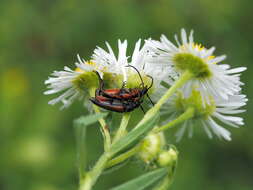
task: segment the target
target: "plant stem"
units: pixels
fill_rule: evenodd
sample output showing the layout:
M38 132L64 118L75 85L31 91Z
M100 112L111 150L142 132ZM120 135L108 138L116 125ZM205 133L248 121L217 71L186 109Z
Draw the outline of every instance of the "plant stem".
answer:
M152 190L168 190L169 187L172 183L172 179L169 178L169 175L166 175L162 182L156 187Z
M104 119L103 118L98 120L100 124L102 129L102 133L104 138L104 148L106 152L110 147L111 145L111 138L110 134L109 129ZM93 110L94 108L95 113L100 113L100 111L99 107L98 107L95 105L93 105ZM91 97L93 95L96 89L95 88L91 88L89 91Z
M121 123L119 129L117 131L115 136L113 140L113 143L120 139L122 137L123 137L126 132L126 128L128 124L131 114L132 113L124 113L122 117Z
M106 165L106 168L109 168L124 161L134 155L139 151L140 147L139 143L138 145L137 145L131 149L126 152L125 152L109 161Z
M193 107L189 107L186 111L177 118L171 121L165 125L158 128L154 129L154 132L158 133L167 129L171 127L179 124L187 120L188 119L192 118L194 115L194 111L195 111Z
M109 129L104 119L103 118L98 120L101 126L104 138L104 148L106 152L110 147L111 145L111 138L110 134ZM93 105L94 110L96 113L100 113L100 112L99 108L95 105Z
M91 190L92 186L94 185L98 178L99 177L106 166L106 164L111 157L112 155L109 152L105 153L104 153L97 162L91 171L85 174L84 180L83 178L80 183L80 187L79 190Z
M175 174L177 165L177 161L173 167L173 165L168 167L168 173L161 182L152 189L153 190L168 190L168 189L171 185L173 181Z
M154 107L149 110L145 115L143 118L136 127L140 126L143 123L149 118L155 115L159 110L163 104L167 101L169 97L175 93L177 89L183 86L188 80L192 78L192 76L191 72L187 71L185 71L181 76L168 90L154 106Z

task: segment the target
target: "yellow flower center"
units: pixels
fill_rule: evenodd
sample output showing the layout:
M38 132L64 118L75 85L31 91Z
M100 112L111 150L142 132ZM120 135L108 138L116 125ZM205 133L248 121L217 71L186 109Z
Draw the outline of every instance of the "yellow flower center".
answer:
M201 44L198 44L194 43L192 44L193 48L198 49L200 51L206 48Z

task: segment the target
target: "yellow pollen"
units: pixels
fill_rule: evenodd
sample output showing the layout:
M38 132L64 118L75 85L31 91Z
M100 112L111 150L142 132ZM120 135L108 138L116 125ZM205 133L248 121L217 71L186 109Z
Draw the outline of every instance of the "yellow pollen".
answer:
M90 61L88 61L84 63L86 63L86 64L95 66L96 64L97 63Z
M189 45L190 45L194 48L200 51L206 48L201 44L191 43L193 44L187 44L186 46ZM186 49L186 48L185 45L183 45L179 47L181 50L185 51Z
M84 72L84 70L83 70L78 67L74 70L77 72Z
M193 48L199 49L198 50L200 51L206 48L202 45L200 44L196 44L194 43L192 44Z

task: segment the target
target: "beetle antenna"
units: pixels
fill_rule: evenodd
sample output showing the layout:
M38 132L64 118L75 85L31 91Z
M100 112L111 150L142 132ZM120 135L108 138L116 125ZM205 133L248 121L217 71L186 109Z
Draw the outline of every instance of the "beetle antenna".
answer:
M151 78L151 84L148 88L148 91L153 85L153 77L149 76L151 75L146 75L150 78Z
M97 71L94 70L93 73L94 71L97 75L99 80L99 86L100 90L102 90L104 86L104 83L100 75Z
M135 68L135 67L131 65L127 65L126 67L130 67L134 68L138 74L140 79L141 79L142 86L144 89L144 83L139 71L138 72L137 68Z

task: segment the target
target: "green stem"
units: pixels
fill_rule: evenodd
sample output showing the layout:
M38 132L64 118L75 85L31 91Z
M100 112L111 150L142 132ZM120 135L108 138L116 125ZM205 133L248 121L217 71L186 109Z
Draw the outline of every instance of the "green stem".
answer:
M100 124L102 129L102 133L104 138L104 148L106 152L110 147L111 145L111 138L109 130L107 125L104 119L103 118L98 120ZM93 110L94 108L95 113L100 113L100 111L99 107L98 107L95 105L93 105ZM90 94L91 97L95 92L95 89L93 88L91 88L89 92Z
M132 113L124 113L122 117L121 123L119 129L117 131L115 136L113 140L113 143L117 141L126 134L126 130L131 114Z
M109 149L111 145L111 138L110 134L109 129L104 119L103 118L98 120L101 126L104 138L104 147L105 151L109 150ZM100 113L100 112L99 108L95 105L93 105L94 110L96 113Z
M169 178L169 175L166 175L162 182L156 187L152 190L168 190L168 189L172 183L172 179Z
M122 162L134 155L139 151L140 147L139 143L138 145L137 145L131 149L126 152L125 152L109 161L106 165L106 168L109 168Z
M194 115L194 111L195 111L193 107L189 107L186 111L177 118L171 121L165 125L158 128L154 129L154 133L155 132L157 133L165 130L172 127L173 126L177 125L193 117Z
M161 182L152 189L153 190L168 190L168 189L171 185L174 179L174 178L176 171L177 166L177 162L176 161L175 165L170 166L168 169L168 173Z
M94 185L98 178L101 174L102 172L105 168L108 161L112 156L109 152L105 153L104 153L97 162L91 171L87 173L86 174L84 178L84 179L81 180L79 190L91 190L92 186Z
M192 78L192 76L191 72L187 71L185 71L181 76L168 90L154 106L154 107L149 110L145 115L144 117L139 123L136 127L140 126L140 125L148 120L148 118L153 117L159 110L163 104L167 101L169 97L175 93L177 89L183 86L188 80Z

